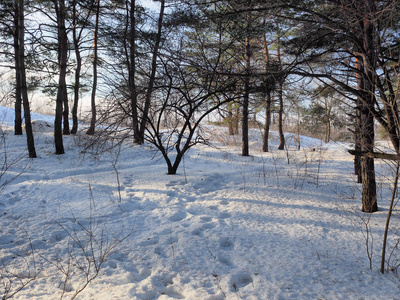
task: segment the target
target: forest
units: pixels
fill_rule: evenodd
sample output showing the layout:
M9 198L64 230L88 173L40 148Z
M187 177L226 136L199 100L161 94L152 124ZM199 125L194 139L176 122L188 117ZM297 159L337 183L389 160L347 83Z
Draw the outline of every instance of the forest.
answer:
M260 153L278 155L281 159L278 166L274 156L272 172L279 187L279 175L293 159L289 154L293 149L300 151L308 145L306 137L318 139L327 144L331 142L346 143L351 165L342 176L355 176L359 191L357 215L369 215L362 221L367 239L368 257L370 262L370 213L381 213L377 203L383 188L376 173L382 170L382 160L395 175L390 175L389 204L384 203L386 218L383 247L385 249L390 217L395 210L400 160L400 125L398 103L400 56L400 1L351 0L347 1L327 0L306 1L288 0L232 0L228 1L204 0L2 0L0 6L0 105L13 108L13 136L25 135L25 151L33 162L49 151L61 160L78 151L71 144L71 139L79 140L80 153L87 153L97 158L110 151L116 155L111 167L118 181L118 196L121 203L121 172L116 168L121 149L127 147L136 154L151 148L154 156L162 159L168 175L186 176L185 158L205 145L211 147L222 129L226 129L226 139L235 139L240 150L238 160L257 157ZM52 116L52 143L41 143L42 137L36 132L31 114L40 110ZM6 150L3 150L0 177L0 196L10 183ZM258 149L252 139L254 132L261 132ZM248 277L239 276L243 287L249 287ZM71 239L80 242L76 235L65 229ZM322 146L312 146L312 152L321 153ZM306 156L307 163L297 167L297 174L310 162ZM381 273L385 270L385 255L383 251ZM262 159L264 184L266 179L265 163ZM296 189L301 185L298 177L294 176ZM320 166L319 160L316 181L318 187ZM383 140L389 142L387 147L380 147ZM7 145L4 132L1 145ZM221 298L226 293L219 286ZM218 273L214 277L218 285Z

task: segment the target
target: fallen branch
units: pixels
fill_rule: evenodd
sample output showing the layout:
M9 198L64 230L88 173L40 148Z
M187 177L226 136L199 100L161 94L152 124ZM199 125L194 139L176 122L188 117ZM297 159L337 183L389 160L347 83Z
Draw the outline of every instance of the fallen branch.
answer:
M352 155L364 156L365 157L382 159L398 161L400 161L400 155L398 154L393 154L378 152L356 151L358 150L348 150L348 152Z

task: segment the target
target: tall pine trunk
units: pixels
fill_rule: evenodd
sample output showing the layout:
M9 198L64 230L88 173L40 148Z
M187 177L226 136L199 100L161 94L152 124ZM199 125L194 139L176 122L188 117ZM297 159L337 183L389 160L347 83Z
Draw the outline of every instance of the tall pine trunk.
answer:
M136 11L136 0L130 0L130 7L128 1L126 4L127 17L126 30L126 37L127 43L125 47L127 57L128 67L128 85L130 101L131 111L131 115L133 135L133 143L140 144L139 125L138 115L137 98L136 75L136 19L135 15Z
M354 139L355 149L356 153L361 153L361 114L362 100L361 95L357 96L355 112L355 122ZM356 69L358 72L356 73L357 89L361 94L364 88L363 86L362 71L363 73L362 65L360 57L356 57ZM357 182L362 183L361 160L361 156L358 154L356 154L354 159L354 165L355 175L357 175Z
M65 65L65 72L64 81L63 85L65 85L62 90L63 112L62 110L63 124L63 133L64 135L68 135L70 134L69 123L69 107L67 89L66 80L65 80L67 71L68 49L68 44L67 31L65 27L65 22L67 15L67 13L65 5L65 0L62 0L62 5L59 6L64 8L63 9L62 14L63 29L64 33L62 34L63 36L63 50L61 50L65 52L65 58L63 58Z
M20 85L21 83L21 93L24 110L25 126L27 141L28 152L30 158L35 158L37 157L35 149L33 132L32 129L30 113L30 107L28 97L26 77L24 48L25 43L24 36L24 0L18 0L18 22L19 48L18 54Z
M279 73L278 90L278 101L279 105L278 112L278 132L280 143L278 147L279 150L283 150L285 146L285 140L283 130L283 85L284 77L282 73L281 57L280 44L280 39L278 36L277 45L277 52L278 66L280 74Z
M78 106L79 102L80 80L80 76L82 65L82 60L80 51L79 38L77 32L77 18L76 11L77 1L75 0L73 3L72 17L73 25L72 32L73 36L73 40L75 53L77 66L76 67L75 74L74 97L72 112L73 125L71 130L71 134L76 134L78 130Z
M262 145L263 152L268 152L269 150L269 135L271 120L271 93L268 89L267 91L267 98L265 106L265 124L263 138L263 147Z
M374 50L374 34L375 28L373 16L376 9L374 0L365 0L365 5L366 13L365 13L362 26L363 30L364 51L365 50L363 61L363 76L363 101L361 111L361 151L373 152L374 148L374 119L373 114L375 99L374 78L375 74L373 72L376 67L376 62ZM377 202L376 187L374 164L374 160L375 159L363 156L361 160L362 186L362 211L370 213L374 212L378 210Z
M22 135L22 105L21 86L20 73L19 50L20 52L19 45L19 27L18 20L19 12L18 10L19 6L16 2L14 5L14 30L13 34L14 42L15 67L15 110L14 133L16 135Z
M273 80L269 80L273 77L272 76L266 75L265 82L266 97L265 110L265 123L263 137L263 144L262 148L263 152L268 152L269 150L269 135L271 120L271 87ZM268 48L267 39L265 34L263 34L263 47L265 63L264 68L265 73L268 74L269 70L269 53ZM266 17L263 20L263 25L265 25L266 21Z
M64 154L63 138L62 129L63 108L63 104L67 102L67 93L66 78L67 66L68 44L67 31L66 33L65 22L66 13L65 4L65 0L54 0L55 9L57 18L58 42L58 54L59 74L59 78L56 101L55 117L54 128L54 136L55 142L56 154Z
M244 91L242 107L242 156L249 156L249 115L249 107L250 85L250 66L251 48L250 43L249 32L247 32L245 42L245 71L246 75L244 81ZM249 30L250 20L250 12L247 12L247 31Z
M97 72L98 58L98 34L100 6L100 0L95 0L97 1L96 10L95 30L94 31L94 46L93 69L93 82L91 98L91 119L90 126L86 133L89 135L94 135L95 131L96 119L97 112L96 114L96 100L97 80L98 76Z

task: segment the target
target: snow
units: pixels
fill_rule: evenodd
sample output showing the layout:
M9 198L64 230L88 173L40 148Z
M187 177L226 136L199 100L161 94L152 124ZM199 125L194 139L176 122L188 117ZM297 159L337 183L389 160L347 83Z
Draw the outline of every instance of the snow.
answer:
M64 137L66 155L54 155L52 131L39 130L34 133L38 158L29 160L26 156L26 139L12 133L12 110L1 109L0 114L6 139L6 150L0 153L1 163L7 153L7 162L16 161L1 178L0 184L13 178L0 195L0 256L2 263L1 274L16 274L23 282L34 277L13 299L69 299L87 283L86 271L92 277L95 264L102 263L97 276L77 295L77 299L351 299L399 299L400 281L395 272L379 274L383 231L391 192L385 182L390 181L391 171L386 164L377 163L380 211L369 216L360 212L360 188L352 171L353 163L345 144L333 143L325 144L317 140L301 136L301 150L291 147L286 151L278 151L276 133L271 136L271 153L260 153L260 131L252 131L251 157L240 157L240 138L229 138L220 127L207 127L214 138L211 147L203 145L191 149L176 175L168 175L164 160L150 146L134 146L129 142L117 149L98 155L82 149L87 138L84 134ZM400 217L394 214L388 248L393 250ZM51 116L34 116L34 120L43 120L52 125ZM16 288L20 282L14 278L11 285ZM367 254L372 254L372 269ZM394 265L396 261L393 255L390 262Z

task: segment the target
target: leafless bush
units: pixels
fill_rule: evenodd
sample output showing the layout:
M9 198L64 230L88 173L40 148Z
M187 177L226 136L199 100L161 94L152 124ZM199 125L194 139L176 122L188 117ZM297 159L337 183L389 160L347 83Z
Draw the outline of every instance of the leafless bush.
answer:
M63 299L68 294L71 298L69 299L75 299L91 282L97 278L104 263L112 254L119 250L125 240L129 237L130 233L125 234L124 229L117 233L114 233L107 229L105 225L100 221L94 218L95 202L90 188L91 196L89 220L81 221L74 216L73 219L75 227L68 227L60 222L56 223L66 234L68 238L65 247L67 254L62 258L55 248L56 255L55 259L51 259L41 256L44 260L57 269L58 274L62 279L60 286L62 291L60 299ZM71 282L77 283L79 287L73 287Z
M41 268L37 263L35 253L33 250L32 244L30 243L31 251L22 255L15 255L12 261L2 261L0 268L0 296L2 300L11 299L18 293L25 288L32 282L38 278ZM16 266L22 264L25 268L22 270L17 268Z
M10 176L10 170L18 164L26 155L26 153L22 153L15 155L11 158L9 157L7 148L6 137L7 133L0 128L0 197L6 187L6 186L15 180L23 173L29 168L31 161L27 161L26 164L17 170L15 170Z

